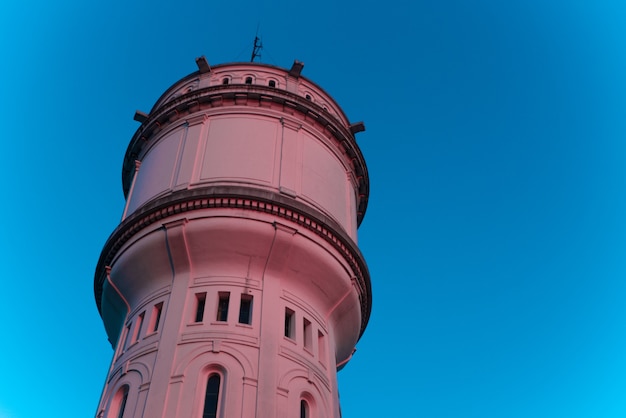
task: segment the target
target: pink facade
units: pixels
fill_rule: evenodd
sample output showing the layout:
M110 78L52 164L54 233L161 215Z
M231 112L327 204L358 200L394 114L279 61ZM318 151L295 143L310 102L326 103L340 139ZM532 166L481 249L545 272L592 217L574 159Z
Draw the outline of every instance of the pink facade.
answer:
M356 244L358 227L365 213L368 195L367 168L353 135L364 128L360 123L351 125L335 101L318 86L300 75L302 64L295 62L290 70L254 63L211 66L202 58L197 60L199 70L177 82L159 99L149 114L136 113L141 125L128 146L123 168L123 185L126 201L122 222L107 241L98 263L95 279L96 302L115 352L97 412L97 417L198 417L340 417L336 373L350 358L368 320L371 307L370 279L365 262Z

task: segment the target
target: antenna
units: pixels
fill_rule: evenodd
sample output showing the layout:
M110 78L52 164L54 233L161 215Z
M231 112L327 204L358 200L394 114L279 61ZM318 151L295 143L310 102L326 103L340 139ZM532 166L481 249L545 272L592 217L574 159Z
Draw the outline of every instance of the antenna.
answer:
M257 28L257 33L255 34L255 38L254 40L252 53L250 62L254 62L255 58L257 57L261 58L261 54L260 52L263 47L261 39L258 36L258 25Z

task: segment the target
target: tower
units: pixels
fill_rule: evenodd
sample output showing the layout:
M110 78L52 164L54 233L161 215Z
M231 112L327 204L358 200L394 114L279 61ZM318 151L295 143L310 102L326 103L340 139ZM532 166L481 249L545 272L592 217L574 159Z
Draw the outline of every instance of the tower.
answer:
M137 112L134 117L141 124L128 146L123 164L122 180L126 203L121 222L104 245L96 270L94 282L95 298L110 341L115 350L96 416L108 418L235 417L340 417L336 372L349 360L367 324L371 307L371 286L366 264L357 246L357 230L366 210L369 186L365 162L353 135L365 128L362 123L350 124L340 107L323 89L301 75L303 64L296 61L289 70L259 63L211 65L202 57L197 59L198 70L175 83L159 98L149 114Z

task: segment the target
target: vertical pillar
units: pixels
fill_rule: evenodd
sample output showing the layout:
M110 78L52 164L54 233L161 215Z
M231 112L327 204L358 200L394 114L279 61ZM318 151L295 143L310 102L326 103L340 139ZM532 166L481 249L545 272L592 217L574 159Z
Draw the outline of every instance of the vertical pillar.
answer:
M168 418L177 415L168 415L167 411L175 410L175 405L170 405L169 388L173 371L175 369L176 347L179 341L180 328L184 317L187 290L190 278L191 268L185 236L185 227L188 221L184 218L163 225L172 272L171 288L167 310L164 314L163 325L150 386L144 417L157 417Z

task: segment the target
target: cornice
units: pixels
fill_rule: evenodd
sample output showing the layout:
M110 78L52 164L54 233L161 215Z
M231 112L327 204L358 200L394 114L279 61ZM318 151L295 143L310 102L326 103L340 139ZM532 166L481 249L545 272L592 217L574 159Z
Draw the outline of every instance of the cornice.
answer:
M101 302L106 266L110 265L118 250L136 234L143 229L167 217L192 211L214 208L234 208L267 213L297 224L316 234L336 249L351 267L355 275L355 281L358 288L362 315L360 335L363 333L368 322L371 310L371 284L368 270L363 256L354 242L343 230L339 224L309 206L282 195L270 191L238 186L208 186L195 189L178 191L142 206L122 222L110 236L103 249L95 271L94 288L96 303L101 314Z

